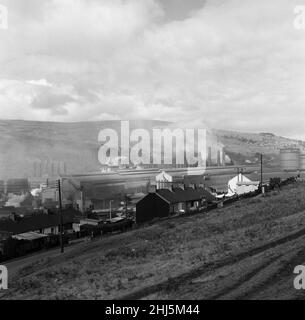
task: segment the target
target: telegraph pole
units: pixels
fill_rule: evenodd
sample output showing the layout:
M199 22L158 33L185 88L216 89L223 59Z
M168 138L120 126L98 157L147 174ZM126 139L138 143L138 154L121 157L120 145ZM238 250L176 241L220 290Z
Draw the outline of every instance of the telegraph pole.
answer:
M126 194L125 195L125 215L127 219L128 204L127 202L128 200L128 198Z
M263 155L262 153L260 158L261 162L261 193L263 193Z
M59 198L59 202L60 220L60 237L61 253L64 253L64 249L63 234L63 219L62 202L61 184L61 180L59 178L58 180L58 184Z
M110 222L112 219L112 204L113 200L111 200L109 201L110 205Z

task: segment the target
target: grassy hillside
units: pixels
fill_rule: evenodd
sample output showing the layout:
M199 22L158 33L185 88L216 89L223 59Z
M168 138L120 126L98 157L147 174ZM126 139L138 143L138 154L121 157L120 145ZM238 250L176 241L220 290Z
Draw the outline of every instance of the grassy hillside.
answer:
M298 298L304 294L293 289L293 268L297 265L305 262L304 242L305 238L305 204L304 183L298 183L283 189L278 193L272 193L267 196L243 200L230 206L210 212L189 217L174 218L126 233L110 236L92 243L86 243L68 251L62 256L57 252L32 262L14 273L9 263L8 267L11 272L10 289L2 294L3 299L109 299L118 298L141 299L220 299L227 298L236 299L245 298L250 299L263 298L267 299Z
M97 154L99 148L98 139L98 134L101 129L106 128L111 128L118 129L120 125L120 121L114 121L67 123L42 122L24 121L12 121L0 120L0 178L4 179L34 176L36 173L44 175L58 171L72 173L95 171L99 169ZM214 132L225 146L225 148L230 157L237 163L242 163L248 160L254 161L257 153L263 152L270 160L277 159L279 147L299 143L296 141L280 137L255 134L241 133L226 131L214 130ZM149 130L157 126L164 126L168 124L167 122L155 121L131 121L131 128L145 128Z
M225 146L226 152L235 162L239 163L243 163L247 160L251 160L253 162L257 162L259 159L259 154L264 154L265 159L271 163L275 165L279 164L279 150L284 147L291 146L296 146L305 152L305 142L291 139L275 135L271 133L249 133L232 131L218 130L213 130L214 133Z

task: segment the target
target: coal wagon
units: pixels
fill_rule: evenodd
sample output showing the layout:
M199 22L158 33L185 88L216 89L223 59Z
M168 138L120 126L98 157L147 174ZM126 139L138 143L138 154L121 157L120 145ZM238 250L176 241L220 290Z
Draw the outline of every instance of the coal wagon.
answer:
M133 224L133 222L131 219L123 218L113 218L113 219L106 221L105 221L99 226L101 231L101 234L105 234L117 231L119 231L123 232L128 230L132 228Z

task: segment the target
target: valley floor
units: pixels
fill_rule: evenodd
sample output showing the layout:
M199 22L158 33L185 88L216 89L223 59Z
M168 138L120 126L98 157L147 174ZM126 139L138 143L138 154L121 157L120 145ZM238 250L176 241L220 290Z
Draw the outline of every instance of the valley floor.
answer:
M279 192L270 193L265 196L242 200L227 207L194 216L173 218L125 233L109 236L91 243L82 243L68 248L62 256L56 250L7 263L9 274L9 290L0 293L1 299L302 299L305 295L302 291L295 290L293 284L295 265L305 264L305 184L300 182L284 188Z

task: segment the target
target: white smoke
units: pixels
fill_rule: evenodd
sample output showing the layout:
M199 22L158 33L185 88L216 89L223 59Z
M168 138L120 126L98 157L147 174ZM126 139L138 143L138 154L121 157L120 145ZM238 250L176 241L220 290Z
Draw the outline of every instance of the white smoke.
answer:
M8 196L9 198L7 202L6 201L5 206L12 206L16 208L20 207L22 202L26 199L27 195L26 194L18 195L13 194L9 194Z
M46 188L46 184L40 184L40 186L41 187L32 189L30 193L31 193L31 195L35 197L36 196L40 196L44 188Z
M32 189L31 191L31 195L35 197L35 196L39 196L41 194L42 190L39 188L35 188L37 189Z

